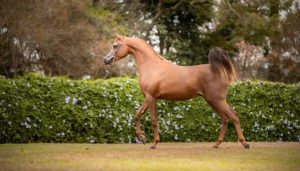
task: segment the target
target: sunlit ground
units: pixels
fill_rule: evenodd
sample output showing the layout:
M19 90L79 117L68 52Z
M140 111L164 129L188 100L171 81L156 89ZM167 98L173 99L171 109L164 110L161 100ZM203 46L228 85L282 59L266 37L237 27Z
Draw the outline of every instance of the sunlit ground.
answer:
M239 143L223 143L219 149L212 148L213 143L161 143L156 150L149 149L150 144L145 145L139 144L0 144L0 170L23 170L27 171L42 170L173 170L244 170L262 170L267 171L276 170L281 171L296 170L300 170L300 143L295 142L291 143L260 143L251 143L251 149L244 149Z

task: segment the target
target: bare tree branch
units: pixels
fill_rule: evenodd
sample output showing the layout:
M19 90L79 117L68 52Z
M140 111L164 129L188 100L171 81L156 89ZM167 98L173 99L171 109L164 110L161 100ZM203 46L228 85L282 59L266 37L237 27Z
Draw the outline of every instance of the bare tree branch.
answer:
M226 0L226 2L232 12L239 18L241 18L241 17L234 9L231 5L229 1L230 0Z

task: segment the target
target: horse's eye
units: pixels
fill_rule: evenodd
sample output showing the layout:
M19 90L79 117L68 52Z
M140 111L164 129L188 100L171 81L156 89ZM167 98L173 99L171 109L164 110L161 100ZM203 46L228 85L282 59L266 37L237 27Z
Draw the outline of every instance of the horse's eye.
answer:
M115 49L119 46L116 44L115 44L113 45L113 49Z

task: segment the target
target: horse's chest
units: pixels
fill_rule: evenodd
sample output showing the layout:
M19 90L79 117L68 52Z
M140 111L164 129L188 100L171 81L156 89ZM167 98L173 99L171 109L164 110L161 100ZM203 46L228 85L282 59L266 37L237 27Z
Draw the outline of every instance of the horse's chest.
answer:
M139 83L141 91L145 94L149 94L153 95L157 92L155 91L158 87L158 84L154 84L153 82L147 81L140 81L140 83Z

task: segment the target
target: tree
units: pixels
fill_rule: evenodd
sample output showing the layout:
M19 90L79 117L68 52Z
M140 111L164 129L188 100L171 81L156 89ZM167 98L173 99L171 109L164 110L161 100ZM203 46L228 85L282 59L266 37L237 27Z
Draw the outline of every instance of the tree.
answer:
M266 68L266 59L263 54L263 49L261 46L257 46L249 44L247 41L242 41L235 44L238 49L240 51L236 54L234 62L239 65L236 65L237 72L239 73L239 79L250 79L248 78L255 79L263 79L264 77L263 73L265 72Z
M207 46L202 40L201 37L205 34L199 28L211 20L212 1L196 0L191 1L181 0L154 0L148 1L140 0L140 7L143 12L139 17L143 19L139 24L141 29L139 33L144 36L153 46L157 47L160 53L175 62L184 65L199 64L207 61L207 55L208 51Z
M146 39L165 57L181 65L189 65L207 63L207 55L210 48L218 46L227 50L234 57L237 67L243 78L262 78L277 81L292 82L299 81L299 24L298 20L299 14L299 6L291 7L296 3L292 0L223 0L219 1L197 0L124 0L120 1L100 0L65 1L51 0L13 0L5 1L0 1L0 74L9 77L17 76L30 71L40 71L48 75L67 75L73 78L80 78L85 75L90 75L94 77L109 77L124 74L134 75L134 67L130 58L119 62L114 67L104 66L102 56L110 47L115 33L131 36L137 35ZM252 58L258 53L263 55L262 59Z
M269 71L268 80L288 82L288 83L295 82L299 82L300 80L300 23L298 22L300 15L300 9L298 3L296 3L293 10L291 9L287 14L285 19L281 23L281 38L279 42L276 47L277 50L276 52L275 49L270 55L268 59L270 64ZM278 51L279 54L275 54Z
M102 61L104 50L109 48L111 42L108 41L115 30L110 30L106 28L107 26L117 27L111 24L114 18L108 18L107 14L113 16L111 12L103 10L95 11L92 5L92 1L87 0L83 1L72 0L70 1L58 1L46 0L42 1L34 0L11 0L9 1L0 1L0 14L1 18L0 23L0 68L0 74L10 77L33 71L41 71L48 75L67 75L73 78L80 78L84 75L91 75L96 77L119 74L119 70L115 69L108 73ZM106 19L96 17L97 12L104 16Z
M231 0L222 0L217 11L217 25L215 30L210 33L207 40L211 46L220 46L232 52L232 55L238 58L242 52L241 46L237 47L236 45L245 42L250 46L262 47L262 53L264 54L265 60L254 60L258 62L251 68L244 68L244 63L236 63L237 67L243 70L238 73L242 73L249 72L246 70L257 70L256 75L249 76L256 78L263 76L264 79L269 79L275 81L281 81L290 82L284 78L287 78L290 73L295 76L295 74L285 69L286 66L284 61L289 61L290 65L294 66L298 65L295 60L284 60L286 54L288 54L292 52L291 48L284 48L282 40L286 40L284 25L286 21L283 17L283 13L293 16L296 14L292 12L293 0L276 1L278 0L268 0L264 1L258 0L249 1ZM255 48L254 48L250 54L255 52ZM259 65L264 67L257 68ZM292 21L296 21L295 17ZM236 59L237 62L240 60Z

